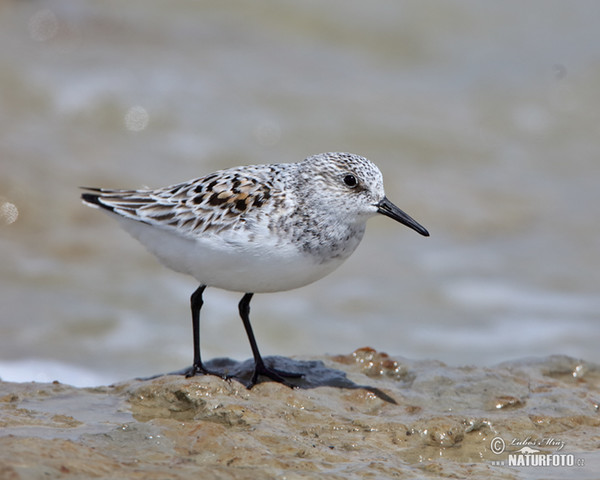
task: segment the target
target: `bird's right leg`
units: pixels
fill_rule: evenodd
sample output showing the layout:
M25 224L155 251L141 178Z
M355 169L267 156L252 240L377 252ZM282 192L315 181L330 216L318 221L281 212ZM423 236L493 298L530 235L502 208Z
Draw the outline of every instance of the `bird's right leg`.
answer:
M250 389L257 384L259 376L265 376L276 382L281 383L291 388L296 388L297 386L287 381L286 378L300 378L304 376L302 373L288 372L273 368L268 368L265 364L263 359L259 351L253 331L251 326L249 317L250 307L250 301L253 297L253 293L246 293L239 303L239 312L243 322L252 350L255 362L255 369L250 384L246 387Z

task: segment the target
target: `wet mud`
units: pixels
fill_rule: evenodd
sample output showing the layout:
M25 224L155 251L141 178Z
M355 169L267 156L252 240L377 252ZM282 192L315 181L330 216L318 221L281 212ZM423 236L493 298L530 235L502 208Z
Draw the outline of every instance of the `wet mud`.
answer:
M572 455L578 463L571 471L579 478L593 478L600 465L600 367L565 356L521 360L490 367L451 367L436 361L413 361L362 348L348 355L303 359L270 357L266 360L279 368L305 373L294 389L268 381L247 390L244 385L251 375L252 363L217 358L208 365L236 377L230 381L212 376L188 378L172 374L101 387L80 389L57 383L0 383L0 478L188 478L192 476L210 479L303 478L436 478L478 476L495 479L535 478L542 472L547 479L565 476L565 467L507 467L509 455L522 455L523 445L537 450L536 455L553 454ZM505 446L500 453L498 441Z

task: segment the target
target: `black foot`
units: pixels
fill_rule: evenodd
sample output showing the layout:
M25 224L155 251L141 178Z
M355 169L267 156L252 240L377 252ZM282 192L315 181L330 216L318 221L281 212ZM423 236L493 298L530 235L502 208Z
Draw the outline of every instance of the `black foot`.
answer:
M195 364L187 370L182 371L186 378L189 378L198 375L210 375L217 376L225 380L229 380L231 377L224 373L219 372L211 370L205 368L203 364Z
M255 364L255 369L250 383L247 388L250 389L258 383L258 377L263 376L269 378L274 381L287 386L290 388L297 388L297 386L287 381L286 378L300 378L304 376L304 374L296 372L289 372L273 368L269 368L264 365L264 363Z

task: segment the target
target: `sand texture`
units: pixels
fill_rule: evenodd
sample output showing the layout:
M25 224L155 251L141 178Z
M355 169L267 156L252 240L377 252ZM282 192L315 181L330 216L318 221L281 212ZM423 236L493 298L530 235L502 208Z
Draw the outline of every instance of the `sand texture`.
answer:
M413 361L391 357L364 347L351 354L302 360L279 357L267 358L281 368L306 373L295 389L267 381L247 390L241 382L206 375L190 379L175 374L101 387L80 389L57 383L0 383L0 479L64 478L201 479L320 478L342 479L383 478L460 478L468 476L495 479L532 478L595 478L600 470L600 367L571 358L560 356L510 362L491 367L450 367L436 361ZM506 461L526 444L542 454L571 454L578 465L566 467L507 467ZM252 363L220 359L211 362L211 367L224 369L247 382ZM492 443L499 436L506 445L504 453L494 454Z

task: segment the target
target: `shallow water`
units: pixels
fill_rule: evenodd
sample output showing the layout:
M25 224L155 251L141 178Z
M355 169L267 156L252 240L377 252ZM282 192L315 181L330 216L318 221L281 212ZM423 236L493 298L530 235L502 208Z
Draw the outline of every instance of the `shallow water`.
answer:
M518 357L563 353L599 363L600 306L599 181L600 75L598 16L600 5L595 2L504 2L495 5L466 1L430 3L297 2L227 2L71 2L58 0L50 4L10 1L0 5L0 377L8 380L57 379L82 386L179 369L191 362L191 334L188 303L195 282L163 268L111 219L80 205L78 185L117 187L162 186L239 164L295 161L321 151L350 151L370 157L383 170L388 197L427 227L432 235L428 240L384 218L372 219L359 251L335 273L313 285L291 292L257 296L252 303L253 324L263 354L304 355L348 352L364 344L409 358L435 358L451 364L491 364ZM203 356L250 357L250 352L237 312L238 295L210 289L206 294L202 323Z

